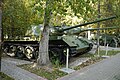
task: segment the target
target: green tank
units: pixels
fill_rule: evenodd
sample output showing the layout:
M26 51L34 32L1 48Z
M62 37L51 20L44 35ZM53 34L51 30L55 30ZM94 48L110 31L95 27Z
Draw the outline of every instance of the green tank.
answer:
M114 35L105 34L101 34L100 37L100 45L102 46L106 46L108 44L109 47L120 47L120 42L119 38Z
M76 34L80 34L80 33L85 31L100 30L113 29L120 28L118 27L112 27L100 28L86 29L82 29L79 27L83 26L99 22L108 20L116 18L117 17L114 16L110 17L98 20L91 22L86 23L69 27L65 26L57 26L50 28L50 32L49 47L49 52L50 58L54 58L56 61L57 59L61 62L64 63L66 59L66 55L67 49L68 48L70 52L69 51L69 56L74 56L78 54L81 54L89 52L92 48L93 47L93 43L87 39L79 36L80 35L76 35ZM57 47L54 47L55 46Z
M69 56L73 56L78 54L85 53L89 52L92 48L93 46L92 42L85 38L81 37L78 37L80 36L75 34L77 34L84 31L95 30L101 30L97 28L91 29L82 29L79 27L83 26L99 22L108 20L116 18L116 16L112 16L112 17L105 18L90 22L77 25L73 26L68 26L70 27L65 26L59 27L61 26L50 27L49 40L49 57L51 61L52 62L59 61L61 63L65 63L66 59L66 53L68 48L69 50ZM8 54L8 53L12 54L11 53L20 58L27 57L28 59L37 58L38 54L39 46L39 41L4 41L3 46L3 48L4 52Z

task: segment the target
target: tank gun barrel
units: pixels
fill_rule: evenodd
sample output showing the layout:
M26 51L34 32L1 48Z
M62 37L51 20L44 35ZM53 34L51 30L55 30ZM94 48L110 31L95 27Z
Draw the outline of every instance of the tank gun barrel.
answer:
M62 32L75 28L82 26L85 26L86 25L95 23L104 21L112 19L117 18L117 16L112 16L110 17L109 17L101 19L94 21L81 24L75 25L76 26L71 26L71 27L59 30L59 32Z
M81 32L88 31L100 30L104 30L113 29L119 29L120 27L119 27L113 26L115 27L109 27L99 28L95 28L85 29L81 29L75 32L71 33L72 34L80 34Z

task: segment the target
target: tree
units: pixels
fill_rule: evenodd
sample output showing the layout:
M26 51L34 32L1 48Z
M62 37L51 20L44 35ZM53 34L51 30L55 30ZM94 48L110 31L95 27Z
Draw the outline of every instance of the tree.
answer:
M8 37L8 39L16 39L16 37L19 37L19 39L23 36L24 36L27 30L31 25L32 21L31 19L33 19L32 13L31 11L31 7L30 9L28 0L14 0L16 1L12 0L4 0L3 9L3 19L2 17L3 21L2 24L4 27L3 26L4 34L5 35L9 36Z
M74 9L81 7L81 8L87 8L85 7L89 5L86 4L84 5L85 1L83 1L84 3L82 4L85 6L81 6L79 5L81 4L77 4L80 6L76 6L75 5L73 6L77 8L74 8L72 13L70 12L66 12L71 9L72 9L73 5L69 3L70 1L69 2L65 0L66 1L62 0L64 1L58 0L53 1L51 0L46 0L46 1L44 0L40 2L37 2L40 0L35 0L37 1L33 3L35 3L33 7L35 7L35 8L37 12L40 11L41 11L40 15L45 9L44 18L44 22L43 29L40 41L39 48L39 56L37 60L37 64L40 65L47 65L50 61L49 62L48 48L49 44L48 46L49 38L49 25L50 21L52 23L54 22L55 24L55 20L52 18L56 18L54 17L59 15L57 15L58 13L61 17L65 18L63 17L69 14L71 15L73 12L73 15L77 15L75 14L80 13L78 12L83 10L80 10L76 12L75 11ZM41 8L44 7L39 4L43 4L45 2L46 2L46 4L45 8ZM62 19L61 18L57 21L64 23ZM85 9L86 13L88 13L86 12L91 10L90 9L90 7L86 7L89 8L89 10L87 10ZM68 7L71 6L71 8ZM88 12L89 13L90 15L90 12ZM82 12L81 15L83 14Z
M57 20L57 22L64 23L65 20L64 19L65 16L69 14L73 17L74 16L75 16L80 12L81 12L81 15L85 13L82 13L81 11L85 12L83 11L86 11L86 15L88 12L90 15L90 9L91 11L90 7L87 6L91 6L88 1L86 5L85 3L87 2L83 0L82 0L82 4L83 3L81 7L81 1L78 0L79 3L76 2L76 0L71 0L73 1L69 0L65 1L67 0L53 0L55 1L49 0L44 1L46 0L44 0L40 2L37 2L40 0L35 0L37 1L33 3L37 4L38 9L37 7L36 10L37 11L41 11L45 10L44 17L44 22L43 29L40 42L39 47L39 56L37 62L38 65L44 65L48 64L49 60L48 49L49 44L48 46L49 36L49 24L50 22L54 24L52 25L54 25L56 19L52 19L55 18L57 18L55 17L60 15L59 20ZM44 6L38 5L43 3L46 2L46 5L44 9L42 7ZM76 8L79 8L83 10L77 10L76 12ZM73 2L77 5L72 5L74 4L71 2ZM72 12L68 12L71 10L72 10ZM85 8L85 10L83 9L81 8ZM75 6L78 5L80 6ZM91 0L93 1L95 0ZM71 24L70 22L69 24Z
M2 24L1 26L2 22L2 0L0 0L0 72L1 70L1 63L2 51L1 47L2 45Z
M111 16L116 15L118 16L120 13L120 8L119 10L120 4L119 6L120 2L119 0L101 0L101 17L107 17ZM119 18L115 18L117 19L113 19L108 21L100 22L103 23L99 26L102 27L106 27L119 26L120 25ZM109 30L105 31L105 33L110 34L109 32L115 32L117 33L116 30ZM118 31L120 30L118 29L117 29ZM111 33L111 34L112 34L113 33Z
M44 15L44 19L43 30L41 35L41 39L39 45L39 55L37 60L37 64L40 65L46 65L50 63L49 59L48 48L49 44L48 46L49 40L49 24L51 13L52 8L51 10L52 5L51 7L53 1L51 0L47 0L46 3Z

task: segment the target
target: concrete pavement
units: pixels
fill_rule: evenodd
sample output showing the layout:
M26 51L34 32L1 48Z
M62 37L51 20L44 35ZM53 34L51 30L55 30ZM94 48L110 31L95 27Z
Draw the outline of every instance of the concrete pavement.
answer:
M14 78L16 80L48 80L46 79L41 77L34 74L30 72L20 68L16 66L16 65L20 64L18 65L23 64L30 64L30 62L21 60L19 60L11 58L6 58L2 59L1 65L2 63L1 70L1 71L9 76Z
M72 73L64 77L57 79L58 80L120 80L120 53L114 56L104 60L95 64L85 67L85 68L78 71Z

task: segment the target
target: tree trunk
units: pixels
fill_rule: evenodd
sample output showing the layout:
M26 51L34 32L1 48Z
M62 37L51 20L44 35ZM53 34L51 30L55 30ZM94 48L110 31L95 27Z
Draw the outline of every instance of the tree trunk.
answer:
M2 0L0 0L0 72L1 70L1 63L2 51L1 47L2 45L2 24L1 26L2 22Z
M50 5L52 1L51 0L47 0L46 2L46 6L44 16L44 21L43 30L41 34L41 37L39 45L39 55L37 61L37 65L41 66L48 65L50 63L49 58L48 50L49 46L48 42L49 44L49 26L50 16L51 10L50 9Z
M97 49L96 51L98 54L99 57L99 42L100 30L97 30ZM100 20L100 0L98 2L98 17ZM100 28L100 22L98 22L97 28Z
M50 64L49 63L49 57L48 52L48 48L49 44L48 46L49 36L49 26L44 26L44 29L41 36L42 36L39 44L39 55L37 61L37 65L43 66L42 65Z

